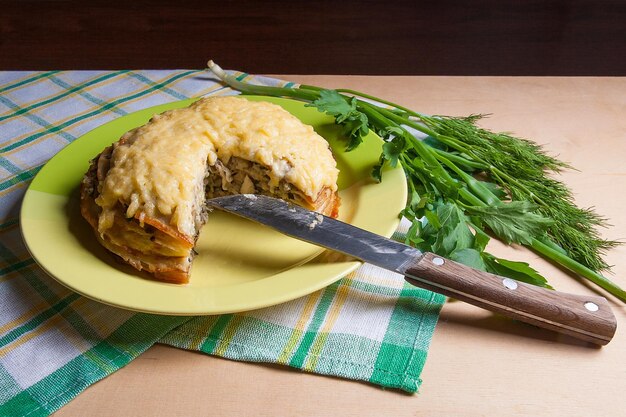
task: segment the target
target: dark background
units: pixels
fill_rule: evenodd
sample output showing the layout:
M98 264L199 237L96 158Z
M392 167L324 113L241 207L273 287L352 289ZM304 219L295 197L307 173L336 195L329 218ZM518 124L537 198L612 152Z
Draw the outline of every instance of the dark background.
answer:
M204 68L207 58L212 58L223 67L256 73L313 74L510 75L626 75L626 0L556 0L500 1L494 0L440 1L362 1L348 0L290 1L286 0L174 2L143 1L12 1L0 0L0 70Z

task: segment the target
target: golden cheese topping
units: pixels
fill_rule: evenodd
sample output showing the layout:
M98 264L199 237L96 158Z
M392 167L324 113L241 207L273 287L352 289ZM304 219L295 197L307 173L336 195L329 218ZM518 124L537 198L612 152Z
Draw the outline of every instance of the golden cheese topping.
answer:
M188 236L194 236L198 226L196 222L204 200L204 179L208 165L214 165L219 158L225 165L230 157L238 157L266 166L271 172L270 186L277 186L280 180L285 180L314 200L320 191L326 187L336 190L338 171L327 142L308 126L279 106L268 102L256 102L237 97L213 97L199 100L187 108L174 110L155 116L145 125L126 133L115 148L111 158L111 167L103 183L96 203L103 208L99 223L101 233L112 225L115 205L120 201L127 206L127 217L146 215L165 220Z

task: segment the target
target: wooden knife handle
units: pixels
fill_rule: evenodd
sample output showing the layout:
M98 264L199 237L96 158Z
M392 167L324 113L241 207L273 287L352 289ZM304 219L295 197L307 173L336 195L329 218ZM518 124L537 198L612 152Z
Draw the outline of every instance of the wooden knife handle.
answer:
M431 253L426 253L405 269L406 280L413 285L446 295L494 312L502 314L511 318L562 333L600 345L605 345L610 341L615 333L617 325L615 317L605 297L575 295L542 288L474 269Z

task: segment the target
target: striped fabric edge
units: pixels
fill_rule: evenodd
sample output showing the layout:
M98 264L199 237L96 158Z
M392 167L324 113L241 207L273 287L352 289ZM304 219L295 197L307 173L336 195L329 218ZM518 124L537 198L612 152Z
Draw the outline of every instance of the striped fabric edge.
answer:
M159 343L187 350L194 350L211 355L239 361L281 364L307 372L364 381L386 388L398 389L411 393L417 392L422 382L420 376L426 361L430 341L438 320L440 310L445 302L445 297L439 294L406 285L402 298L398 299L394 315L405 321L407 316L414 316L415 327L411 331L410 344L403 345L383 342L379 345L374 364L363 361L349 360L341 356L341 352L326 352L322 354L310 352L310 345L318 340L336 335L332 333L322 333L315 330L307 330L300 335L298 349L282 364L276 354L276 350L266 346L264 340L245 343L232 342L233 336L242 327L247 326L261 328L269 324L255 318L237 314L231 314L199 319L198 327L208 328L207 334L201 343L191 346L189 342L198 338L198 334L178 328L164 336ZM368 338L353 336L347 338L346 350L368 343ZM343 283L339 281L323 290L331 303ZM411 306L411 302L407 302L407 297L420 298L419 309L403 307L401 305ZM304 365L312 362L316 363L313 368ZM293 328L282 328L286 332L293 332Z
M189 319L188 317L174 317L160 316L140 313L131 317L110 335L88 351L84 352L40 381L21 392L6 402L0 405L0 416L15 417L40 417L47 416L57 410L75 397L87 387L100 380L126 365L154 344L154 339L160 337ZM150 336L141 341L140 334L145 333L145 329L150 329Z

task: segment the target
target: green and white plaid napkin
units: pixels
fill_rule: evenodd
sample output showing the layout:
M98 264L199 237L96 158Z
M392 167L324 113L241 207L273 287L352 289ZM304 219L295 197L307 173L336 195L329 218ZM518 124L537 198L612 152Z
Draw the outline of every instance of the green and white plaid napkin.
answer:
M90 385L121 368L155 343L160 343L243 361L279 363L312 372L339 376L412 392L417 390L430 341L444 297L410 286L400 277L369 265L364 265L338 282L316 293L278 306L245 313L203 317L172 317L130 312L101 304L73 293L46 275L30 257L19 232L19 207L29 182L49 159L66 145L90 130L117 117L158 104L208 94L235 94L200 71L94 71L0 72L0 416L46 416L61 407ZM268 85L291 84L278 80L238 73L241 79Z

